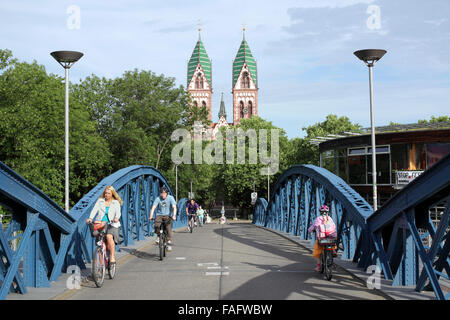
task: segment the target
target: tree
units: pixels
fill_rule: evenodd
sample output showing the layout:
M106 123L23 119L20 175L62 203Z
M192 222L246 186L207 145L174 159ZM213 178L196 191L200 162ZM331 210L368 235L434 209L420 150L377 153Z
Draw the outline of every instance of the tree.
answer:
M338 118L337 115L329 114L323 122L320 122L310 126L301 128L307 132L306 138L295 138L290 141L291 147L288 157L290 165L301 164L310 164L319 165L319 151L317 146L310 143L310 139L318 137L324 137L330 134L341 134L345 132L361 132L362 126L356 123L351 122L348 117L343 116Z
M220 172L218 180L225 198L226 202L243 209L248 212L251 207L250 200L250 195L253 190L254 183L260 197L266 197L267 189L267 175L263 173L267 165L262 163L259 156L256 165L249 162L249 138L245 138L245 163L241 164L237 163L237 158L238 140L234 139L233 145L235 156L235 162L231 164L227 164L225 160L223 165L221 165ZM278 130L279 138L279 164L277 174L268 176L271 182L276 181L277 175L288 167L287 158L287 152L289 145L288 139L284 130L275 126L270 122L256 116L254 116L249 119L242 119L240 123L236 126L236 130L240 129L246 132L250 129L254 129L256 133L257 141L261 141L261 129L267 130L267 152L272 153L272 135L271 130ZM225 128L221 128L224 145L224 156L226 153L226 142L225 144L226 135ZM258 148L258 155L262 152Z
M0 147L0 159L42 190L61 205L63 204L64 188L64 84L62 77L47 74L44 67L35 61L33 63L19 62L6 50L0 50L0 63L2 70L0 77ZM95 122L90 121L87 107L72 100L70 108L70 196L72 204L88 191L99 179L102 169L106 164L109 152L106 146L98 135Z
M448 116L442 115L444 116L440 116L434 117L436 116L431 116L430 120L422 119L424 120L418 120L418 123L433 123L446 122L450 122L450 117Z

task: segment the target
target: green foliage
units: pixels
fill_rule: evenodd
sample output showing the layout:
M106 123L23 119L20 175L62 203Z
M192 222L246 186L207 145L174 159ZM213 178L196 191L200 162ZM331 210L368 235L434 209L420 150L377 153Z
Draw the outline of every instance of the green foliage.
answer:
M430 120L422 119L424 120L418 120L418 123L433 123L446 122L450 122L450 117L448 116L442 115L444 116L440 116L434 117L436 116L431 116Z
M348 117L343 116L339 118L335 115L331 114L326 117L325 121L317 123L313 125L307 127L301 128L307 132L307 138L314 138L320 136L325 136L329 134L340 134L346 132L346 131L357 132L361 131L362 126L358 124L353 124Z
M307 134L305 138L295 138L290 140L290 151L288 154L288 161L290 165L301 164L310 164L319 165L319 151L317 146L310 143L310 139L318 137L324 137L330 134L341 134L345 132L361 132L362 126L356 123L352 123L348 117L343 116L338 118L338 115L329 114L323 122L320 122L310 126L302 128Z
M171 150L178 141L171 141L171 134L175 129L184 128L191 131L195 121L200 121L209 128L208 109L191 106L189 96L182 86L176 88L174 79L143 70L135 69L113 79L100 78L92 74L79 83L70 86L70 190L71 206L102 179L117 170L134 164L151 165L162 171L175 192L175 166L171 159ZM64 78L46 72L44 67L36 63L18 62L9 50L0 50L0 143L0 159L42 190L62 206L64 195ZM244 164L237 164L237 138L233 143L235 163L226 164L226 142L222 139L224 156L223 164L179 164L178 169L178 198L186 197L190 190L191 180L196 200L205 207L221 196L226 202L244 209L248 212L250 208L250 195L254 187L260 196L267 197L267 175L260 171L268 166L262 163L258 153L257 164L249 164L249 138L245 142L246 160ZM276 127L270 122L255 116L249 119L243 119L236 129L248 130L253 128L260 140L259 129L266 129L268 133L268 150L270 155L272 149L271 140L271 129L279 129L279 165L277 174L268 176L272 186L279 174L293 165L307 163L318 164L319 157L317 147L308 142L311 138L350 131L359 131L361 126L350 122L349 118L329 114L324 121L304 128L307 134L305 138L288 139L284 130ZM202 141L202 151L213 142ZM443 121L444 117L433 118L429 121ZM226 137L225 128L221 128L224 140Z
M63 204L64 188L64 84L61 78L54 75L48 75L43 67L35 62L31 63L20 63L10 57L1 65L5 67L0 77L0 147L0 159L38 187L60 204ZM72 199L76 199L88 191L102 176L98 169L104 167L108 157L108 150L97 133L95 122L90 121L87 108L72 100L70 111L70 191ZM9 56L3 50L0 56Z
M190 129L194 121L201 121L209 125L207 108L193 108L189 106L187 93L182 86L175 87L175 79L135 69L113 79L100 78L93 75L70 87L70 192L71 206L75 203L102 179L117 170L135 164L152 165L161 171L175 187L174 166L170 158L172 146L176 143L170 140L172 131L178 128ZM64 78L47 73L42 65L16 61L9 50L0 50L0 145L0 159L42 190L62 206L64 198ZM207 166L180 166L181 175L196 177L201 186L209 186L199 189L204 199L209 201L216 194L208 192L213 169ZM188 190L186 185L182 185L183 191Z
M267 197L267 175L260 172L268 166L262 163L259 155L256 164L250 164L249 157L249 138L245 139L245 163L241 164L237 163L237 156L238 140L234 138L234 144L235 160L233 164L227 164L225 160L223 165L220 168L220 172L217 179L220 187L219 192L223 194L226 202L244 209L248 209L251 207L250 202L250 196L254 186L260 197ZM289 142L284 130L275 126L270 122L258 117L254 116L249 119L242 119L240 124L236 126L236 130L241 129L245 132L250 129L254 129L259 143L260 140L260 129L267 129L267 150L270 156L272 151L271 136L271 129L279 130L279 163L278 174L288 168L287 155L286 151L289 149ZM270 175L269 178L271 183L275 182L277 175ZM223 139L226 138L225 128L221 128ZM226 145L224 140L224 157L226 153ZM258 148L258 155L260 151Z

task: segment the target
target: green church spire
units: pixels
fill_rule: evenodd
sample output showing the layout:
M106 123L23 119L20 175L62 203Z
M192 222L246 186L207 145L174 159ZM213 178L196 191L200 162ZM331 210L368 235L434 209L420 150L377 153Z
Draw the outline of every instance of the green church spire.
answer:
M222 116L226 118L226 113L224 101L223 96L223 91L222 93L221 101L220 105L220 109L218 114L219 120Z
M188 68L187 81L188 85L191 80L199 62L204 72L210 86L212 86L211 65L211 61L208 56L200 37L200 31L199 33L199 39L197 42L190 59L188 63Z
M256 61L252 54L247 42L245 38L245 31L243 34L243 39L241 43L240 47L235 58L233 62L233 82L232 87L234 88L243 66L246 62L251 76L255 83L257 88L257 72Z

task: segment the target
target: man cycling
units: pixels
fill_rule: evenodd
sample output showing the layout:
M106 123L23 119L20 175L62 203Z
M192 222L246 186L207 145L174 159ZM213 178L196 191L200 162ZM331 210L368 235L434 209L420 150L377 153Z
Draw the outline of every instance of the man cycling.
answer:
M191 227L191 216L195 217L194 218L194 221L196 221L196 217L198 216L199 207L197 203L196 203L194 199L190 199L186 206L186 212L188 219L188 231L190 231L190 227L191 228L195 227L192 225Z
M150 214L149 220L153 220L154 212L156 208L155 229L155 233L158 235L160 231L161 224L164 223L167 233L168 245L167 250L170 251L172 250L171 246L172 242L172 221L176 219L176 215L177 211L176 202L173 196L168 195L168 189L164 186L160 188L160 196L155 199L152 206ZM172 217L170 217L170 207L173 211ZM157 245L159 242L159 238L156 239Z

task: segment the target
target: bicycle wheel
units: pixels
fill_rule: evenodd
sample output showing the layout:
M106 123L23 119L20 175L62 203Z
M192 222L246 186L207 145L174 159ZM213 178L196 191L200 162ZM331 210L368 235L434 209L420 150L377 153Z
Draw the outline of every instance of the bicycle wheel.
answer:
M112 279L115 277L116 273L116 263L113 264L109 263L108 270L109 278Z
M93 257L91 270L92 268L92 276L95 283L97 287L101 287L103 284L105 276L105 262L103 257L103 253L102 248L98 247L94 250Z
M320 273L322 274L324 273L325 257L325 252L322 252L321 257L321 264Z
M330 281L332 277L332 266L333 262L332 251L328 250L326 250L325 255L325 259L324 270L325 276L328 281Z
M167 242L167 236L164 231L163 236L164 243L163 248L163 254L164 258L166 256Z
M159 236L159 249L160 259L162 262L164 255L165 243L164 245L165 239L164 234L162 231Z
M194 222L192 218L191 218L190 222L191 220L190 233L194 232L193 231L194 225Z

